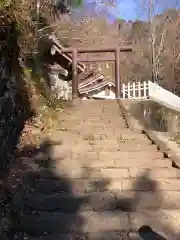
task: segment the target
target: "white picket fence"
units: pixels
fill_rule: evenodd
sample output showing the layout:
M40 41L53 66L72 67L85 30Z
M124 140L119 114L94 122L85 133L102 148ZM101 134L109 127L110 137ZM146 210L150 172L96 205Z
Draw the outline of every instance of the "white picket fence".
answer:
M149 82L147 81L143 81L145 82L136 82L124 84L122 84L122 99L147 99L149 96Z
M136 82L125 84L122 85L122 91L121 89L122 95L122 99L146 100L147 99L154 101L172 110L179 111L180 111L180 97L179 97L171 92L161 87L157 84L150 81L147 81L143 82Z

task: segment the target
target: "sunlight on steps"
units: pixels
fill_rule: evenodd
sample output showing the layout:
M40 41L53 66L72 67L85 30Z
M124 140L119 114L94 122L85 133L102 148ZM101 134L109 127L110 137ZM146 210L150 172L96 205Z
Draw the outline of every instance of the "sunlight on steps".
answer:
M67 118L66 115L55 137L57 141L62 140L60 145L51 145L49 149L39 149L40 153L26 158L26 162L33 162L37 167L35 172L31 169L22 168L22 177L23 181L14 198L13 205L16 210L17 228L23 235L24 239L35 240L63 239L114 240L125 239L132 240L136 239L142 240L137 230L146 225L155 233L165 237L165 239L175 239L171 236L177 236L180 231L180 170L172 167L172 162L163 155L144 134L133 131L127 128L120 107L116 101L105 100L96 101L91 100L77 102L76 106L70 110Z

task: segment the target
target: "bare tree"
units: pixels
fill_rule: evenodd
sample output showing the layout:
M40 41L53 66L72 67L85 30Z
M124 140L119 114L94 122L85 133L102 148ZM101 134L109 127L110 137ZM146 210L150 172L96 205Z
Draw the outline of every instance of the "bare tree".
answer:
M165 10L168 6L168 2L164 0L145 0L142 2L142 6L144 13L145 16L148 21L149 27L149 31L145 33L149 35L147 36L148 42L148 46L150 54L150 58L149 58L152 70L152 80L155 82L160 83L160 78L161 66L160 61L163 55L165 49L164 47L168 29L172 21L173 21L172 16L172 11L167 11L162 14L164 15L158 15L160 10L161 11ZM171 2L171 6L170 4L169 7L173 7L175 3L174 4L172 0Z
M180 19L178 10L173 7L178 6L179 2L162 0L142 0L138 8L137 16L138 16L136 21L130 23L128 38L129 37L128 41L135 45L135 53L131 54L131 58L125 58L123 68L125 71L124 76L125 76L124 80L133 81L139 80L138 81L151 79L155 82L166 85L170 90L175 89L176 82L174 78L178 79L179 73L178 67L180 58L179 53L180 48L179 41L180 38L179 33L180 24L179 23ZM126 37L122 33L121 38ZM145 20L141 19L145 18Z

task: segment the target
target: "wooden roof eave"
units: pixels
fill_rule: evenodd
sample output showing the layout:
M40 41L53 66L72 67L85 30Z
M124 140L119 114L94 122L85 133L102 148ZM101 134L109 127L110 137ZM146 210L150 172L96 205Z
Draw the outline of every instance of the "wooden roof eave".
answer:
M50 36L49 38L51 41L51 54L53 55L57 52L67 59L68 61L72 63L72 59L70 55L67 53L62 53L62 51L61 50L66 48L64 47L58 43L58 41L54 38ZM85 69L85 65L83 64L78 63L77 65L78 69L79 69L83 72Z
M78 85L79 89L84 88L88 86L93 84L95 82L102 79L103 80L104 79L104 75L102 74L97 75L99 76L96 75L86 79Z
M79 89L80 94L87 93L98 90L102 88L111 84L113 88L114 86L115 88L115 84L111 82L109 82L105 80L105 81L92 86L91 88L83 88Z
M95 74L95 72L91 70L85 70L85 71L79 74L78 79L79 84L83 82L89 78L94 76Z
M57 46L52 46L51 51L51 55L53 55L57 52L60 54L65 58L71 63L72 63L72 61L71 57L66 54L67 53L62 53L60 49L59 50ZM85 70L85 66L82 67L81 65L77 64L77 68L81 70L80 71L84 72L83 71Z

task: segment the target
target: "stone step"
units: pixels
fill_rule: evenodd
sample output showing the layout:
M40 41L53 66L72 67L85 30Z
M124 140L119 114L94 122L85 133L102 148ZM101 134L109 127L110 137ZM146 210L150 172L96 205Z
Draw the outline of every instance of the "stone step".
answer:
M64 148L64 149L68 149L73 151L74 153L77 149L77 151L99 151L124 151L142 151L140 150L147 151L157 151L157 146L149 143L148 141L145 141L140 144L139 142L139 144L134 141L128 143L128 141L119 141L115 139L107 140L109 139L101 140L87 140L89 139L80 141L75 143L65 142L62 141L62 145L60 146L56 146L52 147L52 149L56 149L59 148L60 150Z
M97 127L102 128L100 127L109 128L116 129L114 128L121 129L127 129L127 126L123 119L118 120L118 118L113 120L109 119L103 119L105 120L100 119L99 121L87 121L86 119L85 123L80 125L80 126L84 126L82 125L92 127ZM116 121L117 120L119 121Z
M119 133L113 130L105 130L97 131L94 133L90 132L88 128L87 131L81 132L79 134L79 138L83 139L84 140L89 140L87 139L94 140L112 140L116 139L121 143L125 143L129 142L133 144L139 143L140 144L145 144L143 143L152 144L152 141L145 136L146 135L140 134L138 138L133 137L133 133L132 135L127 137L128 138L123 139ZM76 139L77 141L77 136Z
M87 111L83 111L82 109L79 111L74 112L73 115L71 112L71 116L76 117L76 119L85 119L94 118L98 118L102 116L103 115L102 110L102 109L97 110L96 108L96 110L92 110L92 106L91 108L86 110ZM118 117L118 114L115 112L113 115ZM106 116L108 116L107 114Z
M180 205L179 201L180 199L180 195L179 191L164 190L158 191L158 189L155 191L121 191L119 192L117 191L114 193L116 197L114 204L114 210L120 210L124 211L131 212L138 210L158 210L162 209L167 210L176 210L180 209ZM107 209L103 209L105 210L109 210L108 207ZM109 209L112 210L112 207ZM113 206L113 204L110 205Z
M74 169L72 173L72 180L75 179L87 179L91 180L96 179L107 179L111 180L116 179L130 179L134 181L135 179L146 178L154 180L159 179L163 179L161 180L168 179L180 179L180 171L179 169L169 168L136 168L102 168L90 169L83 167L79 167L78 169ZM41 179L58 180L62 178L57 175L53 172L54 168L45 168L41 167L35 171L31 169L29 169L25 171L19 171L18 175L21 176L26 175L26 178L31 179Z
M146 175L153 178L160 174L159 179L163 179L163 171L155 171L154 173L148 169L153 169L160 168L164 169L165 178L169 177L170 178L174 178L180 173L173 171L168 172L171 168L172 162L168 159L157 159L153 160L149 158L147 159L138 159L140 160L132 159L121 159L119 163L115 163L115 161L111 159L98 159L98 155L96 158L88 154L93 152L88 152L85 154L81 154L80 158L73 159L67 158L61 159L63 160L56 161L49 166L49 171L53 178L61 178L65 176L76 179L95 179L104 178L110 180L114 178L130 178L130 174L127 168L139 168L139 173L136 169L131 171L131 178L135 177L135 175L141 176ZM39 171L43 172L43 165L45 169L47 167L41 163L39 167L34 171ZM43 177L42 173L39 174Z
M167 169L169 168L159 168L149 169L133 168L129 168L129 177L132 178L139 178L141 177L145 174L147 174L149 178L154 179L179 179L180 181L180 169L173 168Z
M106 117L101 116L103 117L95 118L88 118L88 120L86 120L86 122L92 124L90 123L95 123L99 122L109 124L117 125L117 126L122 123L125 123L125 120L121 117L120 116L114 117L110 116Z
M146 141L144 140L151 142L147 137L146 135L138 133L126 131L126 129L112 129L106 128L108 129L96 129L96 132L92 132L94 131L90 129L84 130L84 134L92 134L97 137L100 135L108 136L106 137L109 139L116 138L120 140L132 140L137 141L135 140L142 141ZM81 133L80 134L81 136Z
M75 131L70 129L66 129L66 131L60 131L56 134L59 135L55 138L59 140L60 141L61 140L63 142L68 142L68 138L69 140L69 142L72 143L90 139L91 140L107 140L105 139L112 140L117 139L122 142L132 141L140 143L142 141L143 144L145 142L152 143L152 141L148 139L146 135L137 133L138 134L134 134L133 131L130 135L129 132L123 133L126 131L122 131L120 132L109 128L107 129L93 129L87 128L82 130L77 130ZM71 135L71 139L70 137Z
M57 133L56 138L63 141L64 139L67 140L69 139L71 143L71 139L69 137L70 134L74 141L75 140L80 140L76 138L80 138L85 140L88 136L91 139L101 139L100 136L102 136L104 140L105 139L117 139L122 141L135 140L139 142L147 140L145 141L151 142L147 137L145 134L143 134L136 132L131 131L125 128L114 129L109 127L103 128L105 127L96 128L94 129L89 126L84 127L80 128L75 128L68 126L70 127L66 128L61 127Z
M37 194L41 194L42 193L46 194L61 193L69 193L73 192L71 184L64 180L46 179L38 179L30 180L29 178L29 181L24 182L24 186L26 186L25 188L30 192Z
M48 234L47 236L43 236L37 237L27 236L27 240L66 240L142 240L142 238L138 238L138 234L136 233L128 233L115 231L117 232L111 231L107 232L106 230L106 232L88 233L87 234L83 233L79 234L74 233L62 234Z
M130 141L116 140L117 139L111 140L110 140L106 139L108 140L90 140L89 143L95 151L129 151L157 151L157 146L149 143L148 141L144 141L138 144L137 142L132 140L132 141L128 142Z
M68 165L70 165L68 162L67 165L72 172L71 176L72 180L77 179L83 179L90 180L97 179L97 180L105 178L112 179L126 179L130 178L129 170L128 169L118 168L100 168L92 169L87 167L79 166L77 164L77 168ZM60 180L64 174L63 169L64 166L62 166L62 169L59 170L59 176L55 173L57 173L55 168L53 167L49 168L45 168L41 167L39 168L35 171L31 169L27 169L26 171L19 171L19 176L26 176L27 181L34 179L39 179L44 180L42 179L56 180Z
M122 126L118 128L117 128L112 125L102 125L101 123L101 126L93 125L86 125L88 124L84 125L78 126L75 128L81 133L86 132L84 133L95 134L97 132L111 133L112 131L115 135L115 137L117 136L121 136L122 132L122 130L126 130L127 129L123 126Z
M160 159L164 157L164 155L162 152L158 151L152 151L150 156L150 152L146 151L136 151L132 152L120 151L110 152L104 151L99 153L99 159L103 160L110 159L115 161L117 165L116 166L118 167L124 159L131 160L131 162L135 161L134 162L134 163L143 161L146 162L147 162L146 159L150 159L155 161L156 159ZM133 163L132 162L132 167L133 167Z
M95 122L84 120L75 120L77 121L72 121L72 124L71 121L63 122L60 125L60 129L73 129L83 130L87 128L89 128L93 130L98 129L102 129L106 128L111 129L127 129L126 125L123 121L123 120L117 124L117 123L110 122L106 121L102 121L100 120L96 122L94 121Z
M100 129L98 130L105 129L111 129L115 130L117 128L118 131L122 131L123 129L126 130L127 128L123 120L121 123L122 125L121 124L118 128L116 124L106 122L106 121L104 122L100 120L98 121L100 122L90 122L84 121L86 122L81 122L80 125L77 125L78 128L82 130L88 127L88 128L93 129ZM70 123L71 122L67 123L70 124Z
M97 107L90 105L86 105L85 108L81 108L73 113L76 113L73 115L80 117L80 116L83 117L94 117L98 116L103 117L122 117L122 115L121 111L117 108L113 107L115 106L110 107L109 105L109 107L105 109L102 105Z
M111 185L109 185L109 180L103 179L85 180L87 179L75 179L70 183L64 180L40 179L35 179L33 180L29 180L29 182L28 183L24 183L24 185L29 192L37 194L45 194L62 193L66 193L78 195L84 193L89 193L102 191L101 192L108 190L111 190ZM123 188L122 187L122 183L123 182L119 181L119 189Z
M148 137L144 134L137 132L127 131L129 130L125 131L127 130L123 131L120 133L120 139L123 140L139 140L137 139L141 140L145 139L148 140ZM118 134L118 131L117 132Z
M179 191L180 189L180 180L178 179L159 179L153 180L155 179L150 179L148 175L144 175L143 177L138 179L134 179L134 181L131 180L133 179L125 179L121 181L121 189L127 191L134 191L132 190L139 191ZM111 189L116 190L116 189L120 189L120 181L114 180L111 185Z
M93 145L88 142L82 141L82 143L73 144L71 145L72 144L67 145L69 144L64 144L65 149L68 149L68 147L70 151L71 149L71 153L75 152L79 153L77 152L89 152L94 151ZM115 149L117 148L114 148L112 145L112 149Z
M39 179L29 180L27 184L27 190L37 193L51 194L54 193L72 193L76 195L84 193L100 192L109 191L180 191L180 179L168 179L162 178L152 179L146 173L139 178L135 179L110 179L106 178L96 179L72 179L70 184L67 180L62 179L58 180L46 179ZM24 185L25 187L25 182Z
M50 212L39 212L36 214L29 213L25 213L23 216L19 216L20 230L25 232L30 235L48 233L55 233L53 234L61 233L65 233L74 232L79 233L83 232L92 233L107 231L118 231L130 229L130 224L128 216L128 213L120 211L116 212L99 212L87 211L85 212L68 214L61 212L52 213Z
M119 125L118 126L112 123L111 125L110 123L108 124L102 123L98 125L96 124L97 125L93 124L86 124L75 127L80 131L82 131L80 132L87 130L85 129L89 129L89 131L94 131L97 130L95 131L107 130L105 131L111 130L116 131L116 129L118 134L119 134L123 131L121 130L126 130L127 128L125 124L126 123L122 123Z
M73 187L74 191L79 192L90 192L117 191L167 191L179 191L180 189L180 180L174 179L155 179L157 180L146 178L146 176L143 178L137 179L131 180L133 179L110 179L112 180L106 179L98 179L100 180L95 179L90 181L84 180L74 180L73 183Z
M108 232L103 232L84 234L72 234L74 233L66 234L60 234L54 235L48 234L47 236L35 237L29 236L25 239L30 240L62 240L60 239L67 240L141 240L145 239L160 240L165 240L167 239L174 240L178 238L168 238L166 234L157 232L159 233L152 231L151 229L151 232L143 235L142 237L137 233L129 232L131 233L119 232L114 232L116 231ZM142 238L144 237L146 237L147 238Z
M113 140L98 140L101 142L97 143L97 142L93 140L88 140L90 141L86 142L85 141L79 144L73 145L72 146L72 152L81 152L86 151L84 152L91 151L104 151L102 150L111 151L119 151L119 145L117 140L115 139Z
M106 168L159 168L171 168L172 164L172 163L169 159L165 159L159 158L153 159L153 152L149 152L149 156L145 158L146 157L137 158L139 157L133 158L121 158L121 153L119 150L119 159L118 159L113 156L114 152L108 152L107 155L102 152L97 153L93 152L89 152L83 153L79 152L73 153L72 158L65 158L59 161L60 162L56 161L55 167L58 169L56 170L61 172L61 168L64 169L72 169L76 167L78 169L82 168L84 165L84 172L89 169L92 173L95 169ZM138 156L137 151L135 152L130 152L135 154L134 155Z
M119 158L119 160L114 159L115 166L118 168L125 168L130 167L135 168L133 167L145 168L171 168L172 164L172 162L168 159L153 159L154 154L152 151L151 156L150 154L148 158L142 157L134 159L132 158L131 160L130 158L126 159ZM104 165L111 165L112 167L112 162L111 164L109 160L107 163L105 158L104 161ZM101 163L97 162L97 165L103 165L103 163ZM136 152L131 152L134 153ZM102 157L102 155L100 156ZM100 158L102 159L104 158Z
M158 210L140 210L129 213L122 211L109 211L99 212L89 211L71 214L67 214L60 212L53 213L49 212L27 213L19 217L20 230L24 231L28 234L49 233L68 233L72 232L81 233L79 232L93 233L113 231L131 231L135 232L141 227L145 225L151 227L154 231L159 232L163 232L166 234L173 230L179 233L180 229L180 214L179 210L164 210L160 209Z
M136 141L132 140L132 143L131 140L127 141L123 141L125 142L121 141L119 143L119 151L125 151L129 152L140 151L145 151L150 152L155 151L156 153L157 149L157 146L153 144L150 143L150 141L141 141L141 143L139 143Z
M151 154L152 152L156 153L152 156L163 157L163 154L160 152L158 152L155 145L150 145L149 142L144 141L144 143L140 144L135 144L137 143L132 141L132 145L128 144L128 141L122 142L121 140L120 142L114 139L115 140L84 140L84 141L79 139L79 141L75 142L74 143L69 141L65 142L63 142L63 140L61 145L55 145L50 147L49 152L50 155L52 159L61 159L65 157L67 158L71 157L72 153L74 155L78 154L82 152L89 152L93 151L98 152L112 152L112 154L117 151L116 155L122 153L124 156L124 152L131 152L142 151ZM40 150L39 153L34 156L34 159L36 159L36 161L45 159L46 157ZM133 153L127 153L130 155Z
M148 191L150 192L140 191L104 192L99 192L88 194L78 194L80 195L68 194L56 193L51 195L45 194L34 195L29 193L25 194L24 201L24 205L30 209L40 211L60 211L68 213L79 211L116 211L118 210L130 212L138 210L161 209L167 209L171 210L176 209L180 209L180 191L156 191Z
M68 213L72 213L78 211L90 210L94 211L109 210L113 210L115 209L113 205L116 197L114 193L105 192L103 193L81 194L77 196L73 194L50 194L52 195L42 194L36 195L30 194L26 194L24 200L24 202L25 206L33 210L42 211L59 211Z
M73 117L72 115L72 117L65 119L67 120L63 119L61 122L62 126L67 123L68 124L72 123L72 126L78 125L82 125L86 124L90 126L91 125L96 125L102 127L100 126L106 125L117 126L121 126L121 123L124 127L125 122L126 121L122 118L118 116L116 117L110 117L112 116L106 117L101 117L99 116L95 117L81 118Z
M169 159L163 159L163 153L159 152L152 151L152 152L142 152L137 151L131 152L126 152L117 151L113 152L73 152L72 155L72 159L73 163L78 162L87 166L94 168L102 168L113 167L122 168L141 167L145 168L158 167L171 167L172 163ZM69 161L65 158L60 162L64 161L64 163ZM70 163L71 159L69 162Z
M77 144L77 143L81 144L85 141L86 143L89 139L89 141L95 141L100 142L100 140L113 141L111 142L118 140L118 143L121 144L126 144L126 143L130 145L130 144L134 145L139 144L137 145L144 144L152 144L151 140L148 139L146 135L137 133L137 134L131 133L133 134L129 134L123 133L124 131L120 134L118 132L111 129L106 131L107 130L98 131L94 132L90 131L89 130L88 128L86 132L86 130L81 132L77 131L71 131L69 130L65 131L61 131L57 132L57 136L55 138L54 136L54 141L61 141L62 144Z

